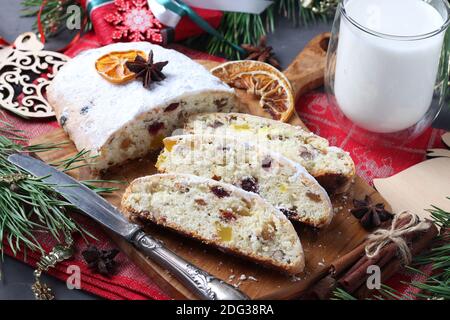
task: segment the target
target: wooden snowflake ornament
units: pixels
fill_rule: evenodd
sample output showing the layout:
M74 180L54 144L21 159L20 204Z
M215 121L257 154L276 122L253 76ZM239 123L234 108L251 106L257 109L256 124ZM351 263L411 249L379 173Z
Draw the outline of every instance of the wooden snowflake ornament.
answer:
M47 87L58 71L69 59L66 55L55 52L42 50L44 46L37 38L34 33L30 32L21 35L16 39L13 46L6 46L0 47L0 106L14 113L27 118L42 118L54 116L54 111L47 101L45 95Z

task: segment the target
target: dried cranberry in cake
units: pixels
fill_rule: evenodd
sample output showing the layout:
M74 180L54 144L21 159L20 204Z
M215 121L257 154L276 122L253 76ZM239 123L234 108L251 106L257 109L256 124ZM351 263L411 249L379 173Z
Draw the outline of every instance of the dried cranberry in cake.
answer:
M130 147L131 141L128 137L127 137L121 142L120 147L122 149L128 149L129 145Z
M211 178L214 180L219 181L223 178L222 177L215 175Z
M147 129L150 134L152 135L156 135L160 130L164 128L164 123L160 122L153 122L153 123L149 125Z
M294 217L298 215L298 213L294 210L298 209L294 207L295 208L289 209L283 208L279 208L280 211L288 218Z
M225 221L229 222L230 221L235 220L237 219L233 211L229 210L223 210L221 209L219 210L220 214L220 218Z
M219 186L214 186L210 188L211 192L212 192L219 198L229 197L230 195L230 193L221 187Z
M213 101L213 102L217 108L217 109L219 112L222 111L225 106L227 106L228 102L228 100L227 98L223 98L221 99L217 99Z
M271 167L272 159L270 156L266 156L262 161L262 168L269 168Z
M207 204L205 200L200 198L198 199L194 199L194 202L199 205L202 206L206 206Z
M164 109L164 112L168 112L173 111L177 109L179 107L180 103L173 103L169 105Z
M321 200L321 199L320 195L316 194L312 192L307 192L306 195L308 198L315 202L320 202Z
M241 182L241 188L249 192L258 193L258 182L256 178L254 177L245 177Z

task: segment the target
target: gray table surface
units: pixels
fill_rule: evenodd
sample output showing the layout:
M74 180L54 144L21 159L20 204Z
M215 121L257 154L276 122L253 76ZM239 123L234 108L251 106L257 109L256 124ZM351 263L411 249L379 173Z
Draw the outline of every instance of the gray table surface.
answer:
M284 68L307 43L312 38L317 34L331 29L330 24L322 23L306 27L298 28L293 27L290 22L281 19L276 28L276 32L268 36L268 43L276 48L276 54ZM0 282L0 299L34 299L30 287L33 282L33 269L23 263L6 256L2 265L2 279ZM20 18L20 1L16 0L1 0L0 5L0 36L11 42L20 34L31 30L33 18ZM44 276L44 281L49 284L56 294L57 299L99 299L88 293L78 290L68 290L65 283L48 276ZM62 33L57 37L49 40L46 45L46 49L50 50L62 47L72 36L68 33ZM445 126L450 129L450 108L447 108L447 112L440 115L434 125L442 127Z

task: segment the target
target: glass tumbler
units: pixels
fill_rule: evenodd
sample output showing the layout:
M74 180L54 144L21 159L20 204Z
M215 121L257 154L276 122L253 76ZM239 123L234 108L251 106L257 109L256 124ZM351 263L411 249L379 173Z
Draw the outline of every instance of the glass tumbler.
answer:
M450 21L450 8L447 0L342 0L338 6L332 29L332 35L329 43L325 75L325 88L332 112L341 127L349 133L353 139L364 143L391 144L402 144L421 134L433 121L445 103L445 96L448 90L448 72L450 45L448 28Z

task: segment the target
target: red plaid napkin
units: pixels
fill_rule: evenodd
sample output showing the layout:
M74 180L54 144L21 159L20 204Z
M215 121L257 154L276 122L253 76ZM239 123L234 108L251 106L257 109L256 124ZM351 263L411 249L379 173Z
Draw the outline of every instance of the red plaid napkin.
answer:
M396 173L424 160L426 149L433 147L443 146L439 138L442 132L436 129L429 129L424 134L405 146L388 148L382 147L370 148L353 141L347 133L342 131L330 112L326 98L323 93L315 92L308 94L301 98L297 108L301 118L311 130L330 140L331 144L339 146L350 152L356 164L358 174L371 184L372 178L387 177ZM159 288L136 266L121 252L116 258L119 263L120 274L108 278L92 273L87 267L80 254L88 245L79 237L75 239L77 253L72 260L60 263L50 274L64 281L68 278L67 268L70 264L79 266L82 274L81 289L108 299L166 299L170 298ZM57 127L56 121L33 121L23 120L12 115L8 115L7 120L26 132L30 138L40 135ZM103 231L90 220L83 217L76 217L98 240L95 245L105 250L115 247ZM83 37L65 53L70 56L74 56L83 50L100 46L96 37L92 32ZM404 293L413 293L415 289L401 284L400 280L411 280L410 275L400 274L392 278L389 284ZM221 59L216 57L190 50L181 46L173 45L174 48L195 59L207 59L221 61ZM50 237L40 233L39 239L47 251L51 250L55 243ZM28 252L26 263L34 266L40 257L38 253ZM414 280L423 281L423 277L415 276ZM9 255L13 255L6 245L5 251ZM23 260L23 256L19 255L17 258Z

